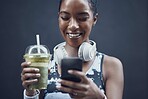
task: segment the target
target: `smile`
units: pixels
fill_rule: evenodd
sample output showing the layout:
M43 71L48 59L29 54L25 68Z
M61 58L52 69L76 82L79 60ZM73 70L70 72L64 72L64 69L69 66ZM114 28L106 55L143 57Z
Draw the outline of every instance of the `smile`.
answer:
M82 34L83 33L67 33L68 37L71 38L80 38Z

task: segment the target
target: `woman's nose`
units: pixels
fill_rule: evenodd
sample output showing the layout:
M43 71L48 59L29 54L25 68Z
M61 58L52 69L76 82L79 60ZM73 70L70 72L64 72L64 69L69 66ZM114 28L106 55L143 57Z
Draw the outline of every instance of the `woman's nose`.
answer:
M78 24L77 20L73 19L71 19L69 23L69 24L68 28L72 31L74 31L78 29L79 28L79 24Z

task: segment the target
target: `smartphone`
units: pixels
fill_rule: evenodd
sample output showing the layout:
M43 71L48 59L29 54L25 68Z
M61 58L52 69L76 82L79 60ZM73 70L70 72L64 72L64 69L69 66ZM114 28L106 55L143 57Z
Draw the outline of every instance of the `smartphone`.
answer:
M75 70L82 71L82 59L81 59L77 57L73 57L69 58L65 58L61 60L61 79L67 80L75 82L79 82L82 80L74 75L69 74L68 71L69 70Z

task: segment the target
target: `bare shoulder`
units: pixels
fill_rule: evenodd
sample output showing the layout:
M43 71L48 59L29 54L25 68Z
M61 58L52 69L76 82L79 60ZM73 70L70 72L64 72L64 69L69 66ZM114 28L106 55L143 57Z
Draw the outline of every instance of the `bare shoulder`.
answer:
M103 62L105 66L113 66L117 68L118 68L122 67L122 63L121 62L118 58L106 55L104 55L104 62Z
M103 66L104 78L105 78L119 74L121 74L123 71L123 67L122 63L118 58L106 55L104 57Z
M110 56L105 55L104 57L103 66L103 76L104 80L106 87L105 85L106 90L106 94L108 98L109 99L122 99L124 84L124 80L123 67L122 62L117 58Z

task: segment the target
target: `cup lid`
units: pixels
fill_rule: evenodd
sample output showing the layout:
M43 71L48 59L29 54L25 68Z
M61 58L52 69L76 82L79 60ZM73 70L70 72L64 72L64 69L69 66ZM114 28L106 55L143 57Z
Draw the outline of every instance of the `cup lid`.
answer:
M32 54L50 54L49 49L48 50L47 46L43 45L32 45L28 47L27 48L25 54L31 55Z

